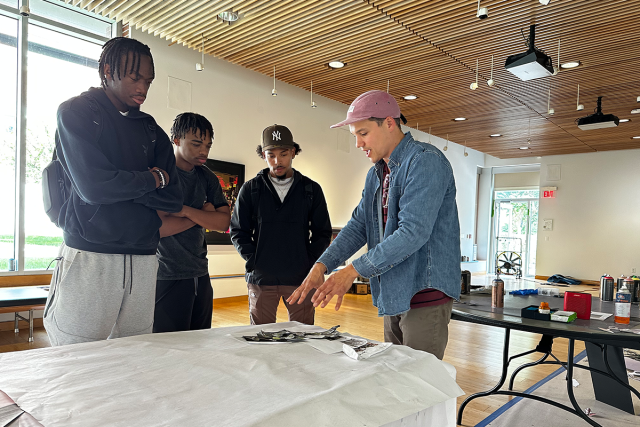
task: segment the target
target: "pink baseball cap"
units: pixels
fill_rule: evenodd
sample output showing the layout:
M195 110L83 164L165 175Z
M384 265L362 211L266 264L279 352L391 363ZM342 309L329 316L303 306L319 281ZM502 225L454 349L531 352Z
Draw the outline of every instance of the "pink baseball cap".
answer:
M351 104L347 112L347 118L342 122L332 125L331 128L339 127L371 118L384 118L389 117L402 119L403 123L408 123L401 113L398 104L393 96L384 91L377 90L373 90L364 93L357 97Z

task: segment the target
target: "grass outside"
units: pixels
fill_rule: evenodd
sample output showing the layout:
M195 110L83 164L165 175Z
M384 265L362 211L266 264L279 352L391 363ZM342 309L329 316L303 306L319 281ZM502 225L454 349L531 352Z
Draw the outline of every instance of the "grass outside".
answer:
M60 246L64 239L60 236L25 236L25 244L30 245ZM13 235L0 235L0 242L9 243L13 243L14 239Z
M46 246L60 246L63 242L63 238L54 236L26 236L25 241L25 245ZM41 258L27 257L25 260L25 270L44 270L48 268L52 269L55 268L56 262L52 262L54 258ZM0 235L0 243L7 243L14 244L14 239L13 235ZM0 258L0 271L9 271L9 260Z

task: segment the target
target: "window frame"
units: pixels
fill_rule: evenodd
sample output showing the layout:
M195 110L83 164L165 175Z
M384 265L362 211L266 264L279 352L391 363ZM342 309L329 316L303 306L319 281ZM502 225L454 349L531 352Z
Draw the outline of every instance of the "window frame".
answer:
M76 7L59 2L40 0L69 10L75 13L80 13L111 25L111 37L101 36L85 30L35 14L24 16L19 13L21 7L29 7L29 0L19 0L18 7L13 7L0 3L0 15L16 19L18 24L17 45L17 91L16 122L15 190L16 198L14 220L14 257L16 261L16 269L12 271L0 271L0 277L13 276L51 274L53 270L25 270L25 220L26 160L26 113L28 84L27 67L28 37L28 28L30 23L44 28L87 41L99 44L103 44L111 38L122 35L122 24Z

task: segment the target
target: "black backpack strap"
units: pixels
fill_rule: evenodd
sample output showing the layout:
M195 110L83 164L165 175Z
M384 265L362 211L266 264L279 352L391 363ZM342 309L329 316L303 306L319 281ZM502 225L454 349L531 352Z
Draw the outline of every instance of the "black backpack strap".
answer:
M305 215L308 219L308 223L310 226L312 210L313 202L313 183L308 177L304 176L302 178L304 185L305 190L306 210L306 215Z
M259 176L250 181L251 183L251 192L252 214L252 224L255 226L258 222L259 205L260 195L260 189Z

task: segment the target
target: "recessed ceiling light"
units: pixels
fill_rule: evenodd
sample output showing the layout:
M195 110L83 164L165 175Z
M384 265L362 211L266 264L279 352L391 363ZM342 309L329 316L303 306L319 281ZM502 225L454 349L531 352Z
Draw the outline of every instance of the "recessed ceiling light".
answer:
M453 121L463 121L467 120L466 118L462 117L457 117L459 118L454 118Z
M238 21L239 17L238 13L231 10L227 10L229 11L224 11L218 14L219 18L226 22L233 22Z
M631 138L633 139L640 139L640 136L635 136L633 137Z
M628 122L632 119L620 119L619 122L620 123Z
M631 110L631 114L639 114L640 112L640 108L636 109Z
M501 137L502 135L498 133L499 134L491 134L490 137Z
M580 61L568 61L570 62L562 63L560 67L564 69L568 69L575 68L581 65Z
M403 97L406 100L414 100L418 98L418 96L416 95L407 95Z
M543 5L548 5L550 2L550 0L539 0L539 3Z
M337 61L330 61L328 64L329 67L333 69L337 69L342 68L347 64L345 62L339 61L335 60Z
M521 147L518 149L523 150L528 150L531 148L529 147Z

